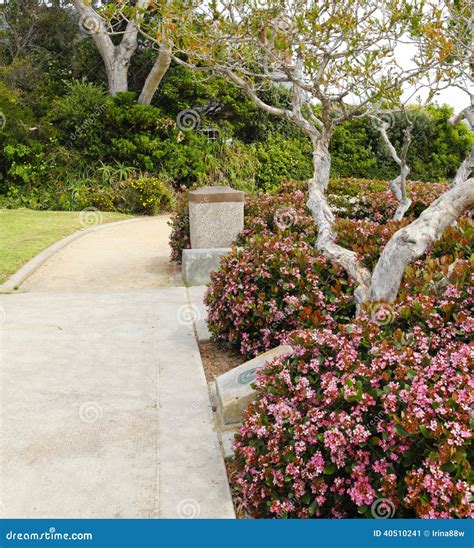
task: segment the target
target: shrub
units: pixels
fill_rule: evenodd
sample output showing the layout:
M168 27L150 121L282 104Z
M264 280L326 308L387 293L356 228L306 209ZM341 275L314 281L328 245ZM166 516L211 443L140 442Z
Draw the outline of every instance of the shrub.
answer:
M427 333L415 325L406 332L362 318L349 326L295 332L287 339L294 351L294 355L275 359L256 374L257 399L247 410L235 443L234 475L240 500L244 508L255 517L385 517L395 511L395 517L448 518L470 516L473 510L469 497L469 421L474 392L468 388L472 383L473 349L459 338L459 331L472 334L474 326L463 310L466 293L451 284L444 288L440 299L425 297L419 301L412 297L393 310L398 323L405 326L406 309L420 312L430 328ZM457 309L457 321L446 321L444 311L447 306ZM468 305L473 305L472 285Z
M76 209L83 209L87 207L95 207L103 211L118 211L126 213L153 215L171 210L175 202L175 195L169 184L158 178L145 175L139 177L132 177L123 181L117 181L109 187L96 184L79 186L74 192Z
M168 223L171 228L170 238L171 256L171 260L181 264L183 249L187 249L191 248L190 239L188 201L187 192L182 192L177 198L175 208L172 216Z
M397 202L390 189L387 181L355 179L338 179L331 181L328 191L328 200L338 217L356 219L364 219L382 223L390 221L393 217L397 206ZM406 214L406 218L416 217L438 197L447 190L447 184L437 183L409 182L407 186L408 195L412 199L412 203Z
M309 245L303 241L278 235L256 237L248 249L233 248L232 252L222 259L219 271L211 274L211 282L206 297L209 329L218 340L237 346L242 354L252 356L279 344L289 331L309 325L334 327L338 322L346 320L354 314L354 304L351 285L347 276L342 268L330 264Z
M258 188L262 190L269 191L277 189L280 183L288 179L299 179L304 180L309 179L312 175L312 150L310 141L306 137L292 138L284 138L278 134L270 134L266 141L255 144L255 149L256 157L259 163L256 175L256 183Z
M158 213L171 211L175 204L175 196L172 188L168 183L156 177L146 176L129 180L123 184L122 199L122 203L126 204L126 208L135 213L154 215Z
M336 225L339 243L350 247L361 254L368 266L372 266L381 249L396 230L416 217L441 194L446 190L446 185L442 184L413 182L409 186L413 203L405 219L399 223L391 220L396 207L395 201L387 187L387 181L352 179L337 179L330 182L328 198L339 218ZM292 235L314 246L317 235L317 228L306 205L307 197L307 184L302 181L288 181L281 184L274 193L262 193L247 195L245 206L245 225L243 231L237 240L238 245L247 246L254 237L263 234L279 234L284 236ZM178 202L178 206L171 220L172 232L170 243L172 250L172 260L180 262L182 249L190 247L187 199L185 194ZM365 235L361 241L356 235L359 230Z

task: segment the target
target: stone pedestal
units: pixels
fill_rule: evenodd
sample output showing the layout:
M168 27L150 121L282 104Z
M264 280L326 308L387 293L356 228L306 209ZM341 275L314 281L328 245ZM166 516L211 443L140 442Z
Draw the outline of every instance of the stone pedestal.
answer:
M231 248L216 248L212 249L184 249L182 255L182 275L185 285L190 286L198 286L207 285L210 281L210 272L218 269L221 257L229 253Z
M256 376L256 371L274 358L286 354L290 355L294 352L289 345L281 345L223 374L216 378L216 389L217 411L222 428L233 427L241 421L243 412L251 401L255 398L256 391L250 385L254 383Z
M225 248L230 246L244 227L244 193L225 186L202 188L189 192L189 202L190 236L192 249Z

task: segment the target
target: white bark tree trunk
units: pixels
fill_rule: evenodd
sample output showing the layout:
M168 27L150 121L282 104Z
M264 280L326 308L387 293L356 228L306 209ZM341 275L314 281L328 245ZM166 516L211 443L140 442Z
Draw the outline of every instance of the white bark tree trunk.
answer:
M325 194L329 180L330 156L327 143L321 138L313 137L314 157L314 177L308 182L309 198L307 204L318 228L316 246L330 261L341 265L356 282L355 296L358 312L362 303L372 301L392 301L396 298L404 272L407 266L425 253L430 245L440 238L446 228L452 224L462 213L474 206L474 178L461 183L446 192L422 213L419 218L397 232L386 245L372 274L363 264L354 252L335 243L336 235L334 228L335 217L327 201ZM406 203L405 185L397 185L396 190L399 201L399 207Z
M412 223L396 232L385 247L372 274L371 285L368 300L373 301L392 301L396 298L405 269L411 263L423 255L431 244L441 237L445 229L449 226L465 211L474 206L474 179L470 179L453 187L434 202Z
M313 150L314 168L313 177L308 183L309 197L307 205L318 228L318 234L316 242L316 246L330 261L342 265L354 279L356 283L355 297L358 304L367 299L370 282L370 272L360 262L354 252L335 243L336 235L334 228L335 217L327 201L325 194L328 186L331 160L327 141L322 135L321 139L313 138Z
M92 7L83 0L72 0L81 18L81 23L84 28L91 36L103 60L106 70L108 90L109 94L113 96L120 92L128 91L128 72L131 59L137 49L139 25L143 15L143 11L150 5L150 0L137 0L136 5L137 12L134 19L130 19L127 24L120 43L115 45L110 36L105 22L95 11ZM139 103L150 104L155 92L171 62L171 55L167 47L162 47L158 56L147 78L139 98Z
M157 89L168 69L171 62L171 54L168 48L161 46L159 54L146 80L138 100L139 103L148 105L150 104Z
M393 219L398 221L402 219L412 203L411 199L408 197L406 189L406 181L410 172L410 168L407 163L407 157L408 151L411 141L411 124L408 120L408 125L404 133L404 137L402 149L400 157L388 136L387 131L388 127L386 123L381 123L379 127L380 132L386 147L392 158L400 167L400 175L398 176L389 183L391 190L398 203Z
M114 96L118 93L128 91L128 73L129 63L123 59L118 59L114 58L111 60L104 60L106 70L108 91L110 95Z
M474 169L474 144L471 148L471 151L468 157L463 161L458 170L453 180L453 185L461 183L470 177Z

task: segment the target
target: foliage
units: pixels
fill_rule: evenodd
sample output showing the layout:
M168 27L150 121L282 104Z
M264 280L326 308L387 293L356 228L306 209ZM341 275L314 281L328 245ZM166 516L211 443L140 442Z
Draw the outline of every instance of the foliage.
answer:
M182 254L183 249L188 249L191 247L190 238L189 215L187 193L184 192L178 195L175 208L170 220L168 223L171 228L170 238L169 242L171 250L170 260L174 261L178 264L181 264Z
M151 106L138 105L136 99L156 53L142 38L129 70L130 92L115 98L106 97L103 63L90 37L80 32L75 12L59 3L11 1L1 9L6 23L0 31L0 111L7 121L0 133L0 192L2 202L14 205L28 204L36 208L75 208L71 197L78 186L104 186L99 170L105 165L114 168L117 161L137 172L147 172L172 183L175 189L207 184L228 184L247 191L268 190L277 193L280 182L289 178L306 179L311 172L312 157L310 141L287 121L263 112L240 90L220 77L174 65L170 67ZM413 178L432 181L449 179L470 147L471 136L463 124L452 128L447 122L453 111L445 106L418 109L414 122L415 139L409 151ZM396 174L397 168L386 153L377 131L366 118L358 118L336 126L331 143L332 177L353 176L386 179ZM288 107L291 94L285 86L262 83L258 93L265 102L283 108ZM199 109L200 126L191 131L181 131L175 122L178 114L185 109ZM398 147L401 138L402 120L395 112L388 135ZM221 137L219 143L210 143L200 131L207 127L218 129Z
M279 134L271 133L264 142L256 144L255 148L256 152L256 157L260 165L257 171L256 178L256 183L258 188L265 191L273 191L277 189L282 181L293 179L306 180L310 178L312 174L312 154L310 141L308 139L299 137L283 139Z
M350 317L353 308L339 298L341 287L345 295L352 295L352 282L343 271L324 264L326 278L320 276L318 253L314 249L317 230L305 206L304 194L298 182L284 184L277 195L259 194L249 198L246 204L245 228L236 242L240 246L223 259L219 271L212 275L207 298L210 330L218 340L227 342L245 354L255 354L280 343L290 330L306 326L320 326L320 320L311 312L298 314L305 306L306 298L316 309L320 308L323 316L327 305L339 304L332 312L335 322L342 323ZM373 269L383 248L396 231L410 222L413 217L398 221L381 222L384 218L384 200L368 199L370 214L380 220L341 218L336 220L337 243L356 252L359 258L368 268ZM456 226L449 228L429 252L416 263L418 281L408 268L403 288L420 286L430 261L442 258L449 263L470 258L473 252L472 246L473 226L469 217L461 217ZM430 202L444 186L417 182L413 187L414 211L421 210L426 201ZM173 231L174 257L179 256L179 245L189 245L187 215L179 216L180 222ZM310 273L298 269L291 273L291 265L303 248L308 257L317 258ZM313 275L319 275L324 298L304 292L309 285ZM287 314L285 296L298 297L294 304L295 314ZM360 189L364 187L363 180L350 180L347 188ZM365 186L371 191L380 188L380 181L368 181ZM334 181L332 193L344 188L344 181ZM281 252L277 241L283 242L285 252ZM375 191L368 197L377 197L382 193Z
M143 214L154 215L158 213L170 211L173 207L175 203L175 198L173 190L168 183L156 177L143 177L135 179L131 179L127 181L128 185L124 185L126 190L123 194L123 199L129 208L134 212Z
M427 334L415 326L404 331L391 329L363 317L349 326L295 332L287 341L293 347L293 355L275 359L256 374L257 399L247 410L235 444L234 476L243 508L256 517L384 517L388 516L434 518L470 517L473 505L469 500L469 426L473 357L472 348L457 336L459 332L472 333L473 323L466 313L468 306L473 304L472 284L459 287L450 283L439 295L419 300L411 298L400 304L394 312L396 318L403 318L407 309L423 316L430 329ZM448 303L453 313L447 319L445 309Z
M205 299L209 310L208 321L209 328L217 340L237 345L241 353L252 356L278 345L289 331L309 325L321 327L334 326L353 315L354 307L351 287L347 276L341 267L332 266L308 244L279 234L271 237L260 236L253 239L252 246L245 249L234 248L230 254L222 259L218 271L211 273L211 284Z
M410 176L415 180L426 181L442 181L453 177L462 161L468 155L473 138L469 128L462 124L451 126L448 121L454 111L446 105L430 106L425 109L408 109L409 117L413 124L412 132L413 136L408 156L408 164L411 168ZM392 179L399 174L399 169L388 153L377 128L366 117L345 122L335 128L330 149L332 153L332 177L358 177L374 179ZM388 135L397 150L401 150L403 139L403 132L406 125L403 114L395 112L390 115Z
M175 196L173 190L167 182L155 177L145 175L137 177L130 177L123 181L119 180L110 186L92 185L83 185L76 188L74 194L76 209L84 209L88 207L94 207L104 211L131 212L137 214L153 215L159 213L169 211L175 206Z
M367 258L368 264L376 257L389 236L397 229L422 211L447 188L444 184L409 183L408 188L413 202L406 219L403 223L388 222L387 226L380 225L392 217L396 206L388 187L388 181L348 178L330 180L328 192L329 200L339 218L336 226L340 243L350 247L354 244L354 250L361 251L367 243L367 236L372 240ZM285 181L271 193L255 193L247 196L245 207L245 227L236 242L240 245L248 245L252 238L260 234L296 235L309 244L314 245L317 234L317 228L306 206L306 184L301 181ZM190 248L188 215L186 196L178 201L178 206L171 219L172 232L170 242L172 249L172 260L180 262L182 249ZM354 235L359 228L366 235L365 243L354 240ZM378 242L374 250L374 241Z

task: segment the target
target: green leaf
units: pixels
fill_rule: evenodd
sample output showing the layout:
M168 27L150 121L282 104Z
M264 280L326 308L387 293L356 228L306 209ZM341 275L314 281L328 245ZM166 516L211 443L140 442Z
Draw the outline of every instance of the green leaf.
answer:
M306 505L309 505L311 501L311 495L308 493L307 493L301 498L302 502Z
M308 512L310 516L313 516L317 509L318 505L316 501L317 500L313 500L313 501L308 508Z
M396 432L400 435L403 436L407 436L411 435L399 424L396 424L395 427Z
M336 465L332 463L327 465L324 468L324 474L326 475L330 475L334 474L337 469Z
M426 426L422 425L421 424L419 428L422 434L425 438L429 438L431 437L429 432Z

